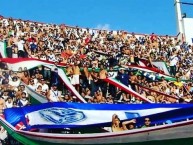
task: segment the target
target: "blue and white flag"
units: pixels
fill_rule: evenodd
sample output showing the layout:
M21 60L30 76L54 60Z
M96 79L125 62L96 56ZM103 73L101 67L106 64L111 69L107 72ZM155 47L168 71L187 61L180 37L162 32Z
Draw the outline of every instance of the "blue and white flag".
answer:
M143 118L149 116L155 123L158 122L170 119L170 120L181 119L192 116L193 112L193 104L128 104L98 104L94 104L72 103L62 103L58 102L56 103L47 103L39 105L30 106L19 108L13 108L5 109L4 114L6 120L14 126L21 122L28 128L62 128L69 127L92 126L102 126L111 124L113 114L117 114L121 120L126 120L136 118L138 124L142 123Z

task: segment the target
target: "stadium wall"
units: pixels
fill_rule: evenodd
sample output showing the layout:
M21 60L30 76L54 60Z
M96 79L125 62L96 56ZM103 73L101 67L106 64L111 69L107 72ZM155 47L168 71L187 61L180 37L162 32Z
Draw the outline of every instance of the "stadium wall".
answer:
M183 23L184 31L184 35L186 42L190 45L192 45L193 43L193 18L183 18Z

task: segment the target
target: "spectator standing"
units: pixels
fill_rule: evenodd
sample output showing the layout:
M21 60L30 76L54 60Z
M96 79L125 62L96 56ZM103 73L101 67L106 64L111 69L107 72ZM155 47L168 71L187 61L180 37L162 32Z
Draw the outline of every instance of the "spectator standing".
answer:
M177 56L176 56L175 52L172 52L172 53L169 59L170 61L170 73L172 76L176 76L176 66L178 62L179 61Z
M110 84L108 84L108 91L110 95L114 98L115 98L116 94L116 87L114 85ZM108 77L112 78L110 77L114 78L117 77L117 72L115 71L113 71L113 67L110 67L108 73Z
M21 37L18 37L18 40L16 44L18 47L18 57L21 58L19 57L23 58L25 55L24 48L24 44L25 44L24 40L21 39Z
M106 79L108 75L107 70L104 69L103 65L101 65L99 75L99 82L98 83L100 88L102 92L104 97L106 97L107 89L107 83L103 80Z
M75 86L78 92L79 92L80 88L79 90L80 84L80 76L81 74L80 69L77 62L73 65L72 70L73 68L73 74L71 82L73 86L74 85Z
M129 84L129 75L125 73L125 72L124 68L120 68L117 78L120 82L126 86L130 85Z

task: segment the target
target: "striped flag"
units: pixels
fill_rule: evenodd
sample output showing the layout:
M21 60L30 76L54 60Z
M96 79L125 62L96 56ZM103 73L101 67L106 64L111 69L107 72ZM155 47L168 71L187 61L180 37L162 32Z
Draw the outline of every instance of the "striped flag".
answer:
M36 67L43 65L47 65L54 66L54 62L50 62L48 61L42 60L31 58L1 58L0 61L3 62L7 63L9 69L13 70L14 71L18 71L18 70L21 66L23 70L25 67L27 70ZM59 63L59 64L56 65L62 67L63 67L67 66L63 63Z
M126 86L117 80L113 78L107 78L103 81L105 81L123 90L130 94L134 95L134 97L139 98L146 102L151 103L155 103L153 102L150 100L148 100L148 99L137 92L136 92L127 86Z
M18 130L22 130L26 128L26 127L22 121L20 122L17 124L16 124L15 128Z

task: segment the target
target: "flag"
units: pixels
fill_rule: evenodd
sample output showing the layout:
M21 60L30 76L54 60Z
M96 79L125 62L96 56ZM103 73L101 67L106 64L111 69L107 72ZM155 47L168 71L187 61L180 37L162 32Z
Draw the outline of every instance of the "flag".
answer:
M33 68L36 67L43 65L48 65L53 66L55 65L54 62L53 62L42 60L31 58L1 58L0 61L3 62L7 63L9 69L10 69L14 71L18 71L19 68L23 68L22 69L26 68L28 70ZM58 63L57 66L64 67L66 67L66 64L62 63Z
M162 68L161 70L159 66L154 64L154 62L150 62L149 60L145 59L139 59L139 65L142 67L146 67L155 71L161 73L169 75L170 74L167 74L168 72L166 73L165 72Z
M112 118L113 114L117 114L121 120L126 120L136 118L137 120L137 124L140 125L140 120L144 120L145 117L149 116L154 122L159 123L164 121L162 120L173 120L180 119L192 116L193 112L193 104L129 104L131 105L125 104L95 104L75 103L71 103L57 102L53 103L49 102L51 103L46 103L38 105L22 107L20 108L13 108L5 109L4 113L5 115L5 119L11 124L17 128L18 130L25 129L25 128L30 130L34 128L38 129L39 128L65 128L70 127L74 128L84 126L98 126L111 125ZM29 119L26 122L26 116ZM25 124L28 126L26 127Z
M20 122L16 124L15 128L18 130L22 130L26 128L26 127L22 121L20 121Z
M126 91L128 93L133 95L134 97L139 98L144 101L150 103L155 103L149 100L145 97L141 95L137 92L136 92L127 86L123 84L117 80L113 78L107 78L103 81L105 81L121 89L122 90Z
M165 62L159 61L155 61L157 62L152 62L153 66L154 65L161 70L165 72L164 73L167 75L170 75L170 73L167 66Z

